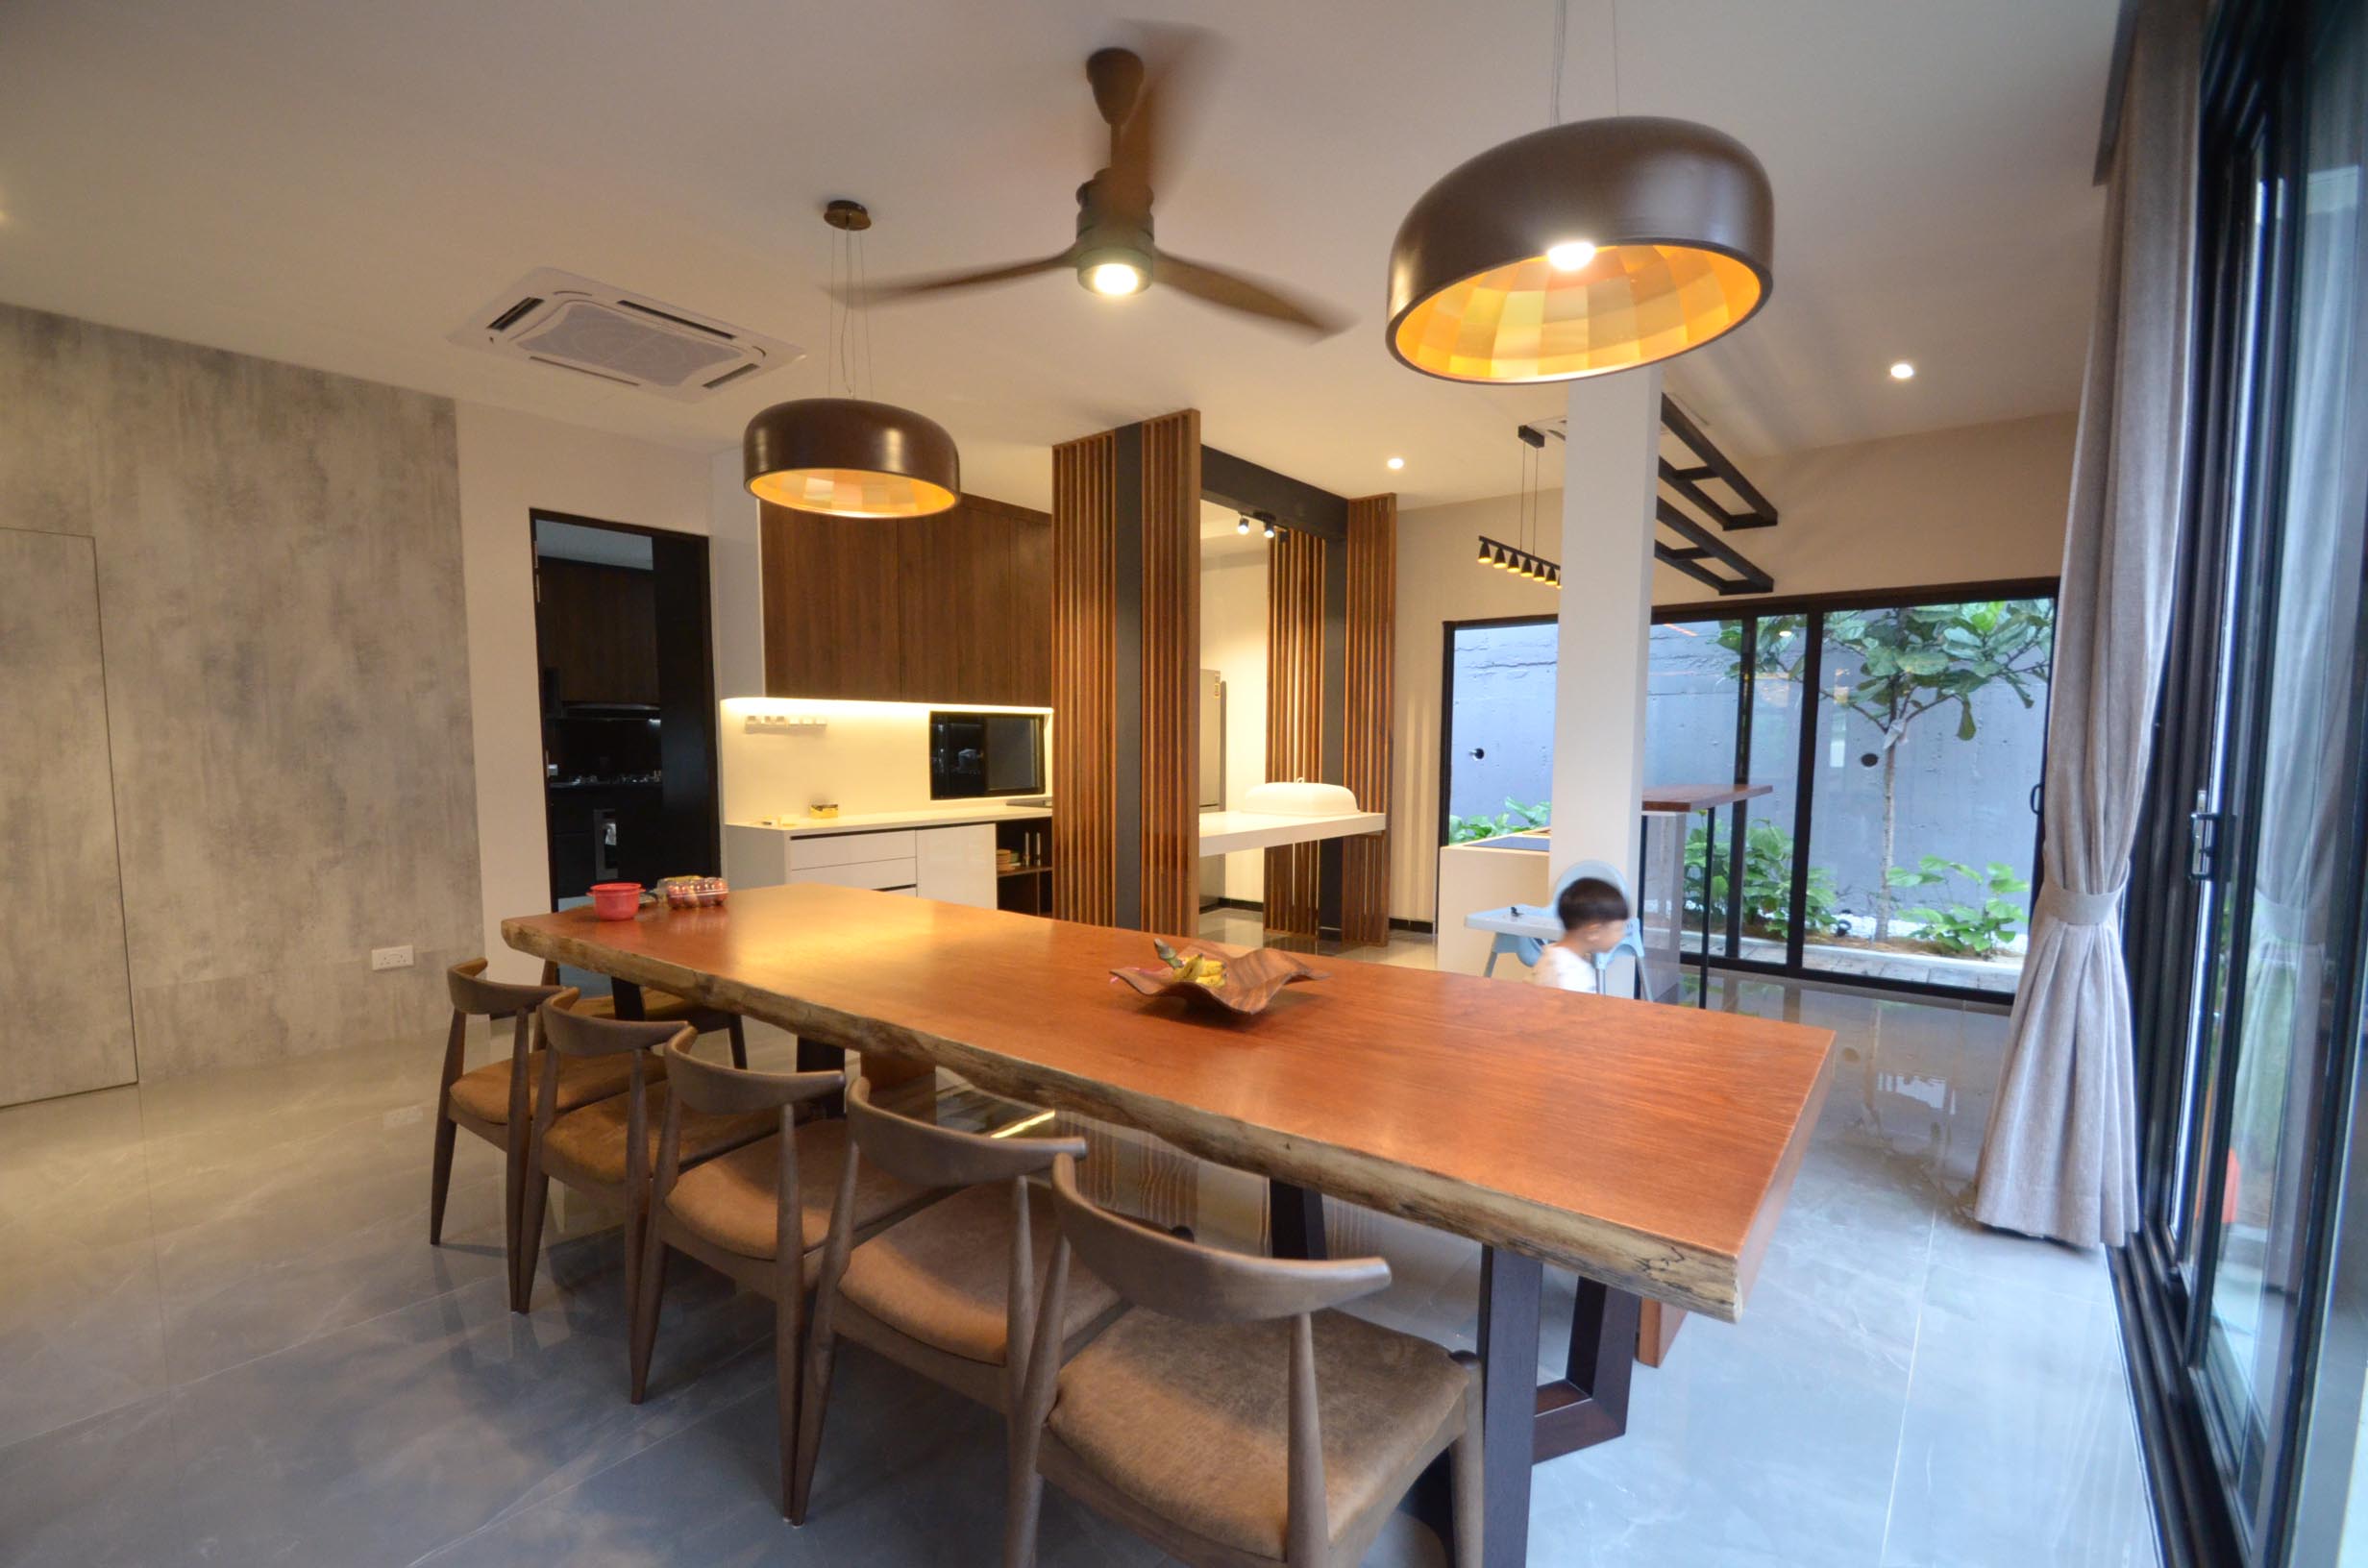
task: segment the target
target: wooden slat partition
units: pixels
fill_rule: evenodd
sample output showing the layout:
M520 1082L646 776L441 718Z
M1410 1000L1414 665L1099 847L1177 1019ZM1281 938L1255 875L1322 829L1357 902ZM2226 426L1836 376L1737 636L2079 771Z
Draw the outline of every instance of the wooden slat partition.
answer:
M1142 424L1140 746L1141 808L1139 841L1140 929L1191 936L1197 927L1198 803L1196 772L1199 644L1199 578L1200 424L1198 410L1182 410Z
M1059 919L1107 924L1114 921L1116 814L1116 692L1112 651L1116 623L1117 432L1107 431L1053 448L1052 572L1053 744L1052 910Z
M1394 644L1395 494L1354 499L1349 502L1346 566L1346 645L1344 708L1344 783L1365 812L1388 813L1390 806ZM1389 836L1388 830L1343 843L1342 940L1351 945L1387 943L1389 936Z
M1317 535L1283 528L1270 549L1268 659L1267 772L1270 780L1315 780L1322 777L1324 583L1326 540ZM1319 920L1320 845L1307 843L1265 850L1265 926L1272 932L1316 937Z

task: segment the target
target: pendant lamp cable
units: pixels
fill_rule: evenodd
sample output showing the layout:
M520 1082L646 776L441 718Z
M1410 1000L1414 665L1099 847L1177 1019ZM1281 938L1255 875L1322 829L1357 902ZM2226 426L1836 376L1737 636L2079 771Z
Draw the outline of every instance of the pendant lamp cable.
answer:
M1569 0L1555 0L1552 52L1553 70L1549 105L1550 123L1558 126L1564 123L1562 96L1566 65L1566 46ZM1610 0L1611 61L1613 73L1614 116L1622 114L1620 47L1620 0Z
M1549 105L1551 123L1558 126L1563 123L1562 103L1563 79L1566 71L1566 45L1567 26L1568 0L1556 0L1552 42L1553 72Z
M857 232L852 236L858 297L864 301L860 315L864 397L876 399L876 391L873 353L872 313L869 302L868 251L865 233Z

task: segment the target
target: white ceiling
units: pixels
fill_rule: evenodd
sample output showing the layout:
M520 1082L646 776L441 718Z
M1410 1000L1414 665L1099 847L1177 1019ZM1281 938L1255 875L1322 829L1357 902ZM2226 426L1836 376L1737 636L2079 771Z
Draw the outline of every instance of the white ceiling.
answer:
M1048 254L1071 237L1074 186L1104 160L1080 61L1129 25L1089 0L696 0L661 9L608 0L409 0L395 6L296 0L11 0L0 8L0 300L716 451L766 402L823 391L822 355L690 406L445 343L469 311L532 266L555 265L818 350L826 342L824 199L850 194L871 205L873 277ZM1737 453L1788 449L2069 408L2075 404L2103 204L2089 183L2117 0L1571 0L1565 117L1601 113L1619 110L1697 117L1741 136L1767 165L1779 204L1774 300L1750 327L1670 367L1669 384ZM1207 442L1347 495L1396 487L1410 505L1510 492L1518 476L1515 423L1560 409L1558 390L1455 387L1400 369L1381 345L1382 275L1394 229L1412 198L1461 159L1547 120L1549 0L1223 0L1188 10L1230 49L1195 124L1185 170L1158 194L1159 237L1182 254L1259 272L1356 313L1353 329L1313 348L1164 292L1106 303L1061 276L874 315L876 392L931 414L957 435L971 490L1043 505L1049 442L1185 405L1202 409ZM1908 384L1884 373L1900 356L1920 367Z

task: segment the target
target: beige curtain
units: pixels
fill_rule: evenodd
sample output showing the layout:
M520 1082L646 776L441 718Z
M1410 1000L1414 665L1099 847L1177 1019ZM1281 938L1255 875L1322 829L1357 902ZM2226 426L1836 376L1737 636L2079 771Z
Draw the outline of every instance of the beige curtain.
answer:
M2044 885L2010 1023L2008 1058L1985 1139L1974 1213L1983 1223L2082 1245L2120 1244L2137 1223L2133 1024L2118 915L2146 777L2151 724L2165 645L2181 523L2188 425L2201 38L2201 0L2141 0L2111 167L2098 303L2087 357L2058 613L2045 783Z

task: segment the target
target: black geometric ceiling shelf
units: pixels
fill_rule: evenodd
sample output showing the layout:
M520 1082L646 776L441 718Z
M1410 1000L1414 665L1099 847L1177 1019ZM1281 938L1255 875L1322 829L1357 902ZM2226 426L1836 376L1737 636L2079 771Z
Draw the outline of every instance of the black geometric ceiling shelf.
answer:
M1662 428L1685 449L1689 461L1684 467L1659 458L1659 478L1667 493L1656 496L1656 520L1681 542L1673 544L1655 539L1654 556L1724 596L1773 592L1773 576L1722 539L1721 533L1778 526L1777 509L1665 394L1661 406ZM1721 502L1707 486L1720 484L1734 499Z

